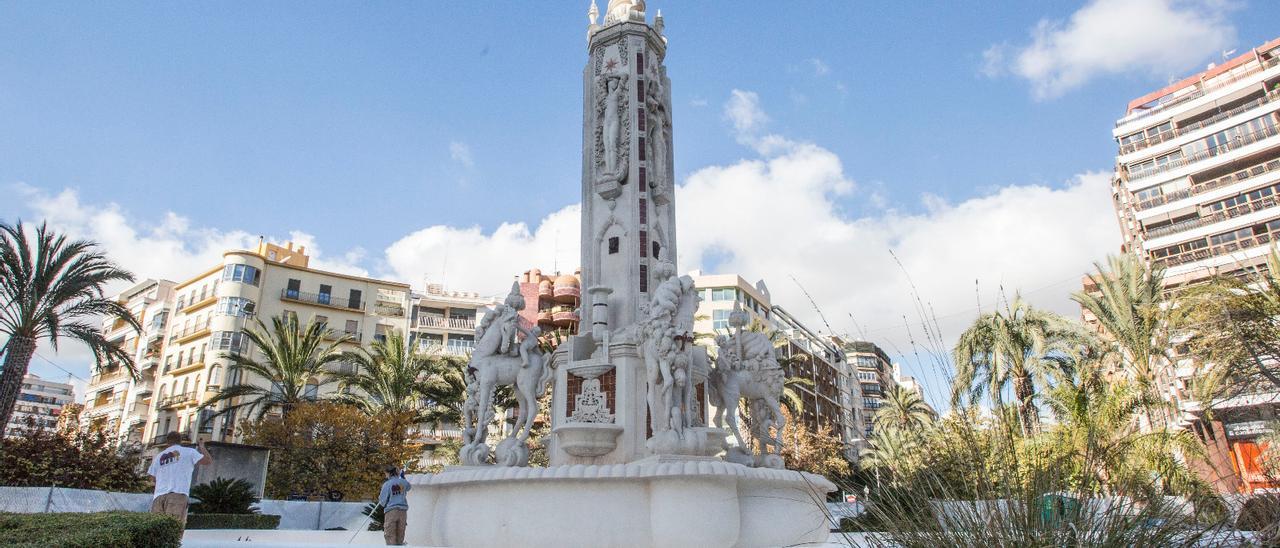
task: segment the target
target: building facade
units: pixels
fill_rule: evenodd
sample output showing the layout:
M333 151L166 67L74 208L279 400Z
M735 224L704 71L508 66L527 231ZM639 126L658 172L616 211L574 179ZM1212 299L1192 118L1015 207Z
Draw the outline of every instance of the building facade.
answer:
M1119 146L1113 183L1113 200L1124 238L1124 249L1166 269L1165 285L1170 288L1196 283L1216 274L1231 274L1265 267L1265 258L1280 232L1280 45L1280 38L1129 103L1125 116L1118 120L1112 133ZM1221 491L1249 490L1265 484L1256 468L1258 424L1280 411L1280 398L1264 395L1214 407L1222 421L1204 421L1204 409L1189 393L1197 368L1175 341L1172 362L1156 371L1163 396L1177 406L1176 426L1194 430L1210 447L1214 466L1235 470L1234 478L1214 477ZM1252 426L1232 428L1232 423Z
M537 268L526 271L518 280L521 294L524 298L526 305L520 313L520 322L527 327L537 325L542 331L544 340L558 340L577 333L581 312L581 270L571 274L558 273L544 274Z
M14 437L26 430L30 419L34 428L46 431L54 431L57 427L59 418L65 406L74 402L74 394L72 385L44 379L34 374L27 374L24 378L14 410L6 427L6 436Z
M874 420L876 412L884 405L885 394L897 384L892 363L887 354L877 345L869 341L847 340L837 338L833 340L843 349L846 359L857 378L858 388L861 397L862 419L859 423L863 439L870 439L874 434Z
M329 340L346 339L351 347L370 344L392 330L409 331L409 285L313 269L304 248L263 242L254 250L236 250L225 252L221 263L185 281L156 283L155 289L121 294L120 300L153 312L142 319L145 331L141 334L109 321L103 328L109 339L138 350L141 378L132 381L122 371L102 370L91 380L85 414L88 418L117 425L127 432L128 438L153 450L166 433L175 431L217 441L239 441L236 423L241 417L230 414L212 419L212 411L198 408L223 386L243 382L268 386L270 381L254 377L242 378L230 370L226 354L255 352L243 332L255 328L258 317L269 326L273 317L293 318L301 323L320 322L327 325ZM320 395L321 387L317 384L312 395ZM328 384L323 391L337 389Z
M413 292L411 299L410 336L420 352L431 353L437 352L453 356L467 356L474 349L476 325L502 300L495 297L488 297L472 292L445 290L441 285L428 283L424 293Z

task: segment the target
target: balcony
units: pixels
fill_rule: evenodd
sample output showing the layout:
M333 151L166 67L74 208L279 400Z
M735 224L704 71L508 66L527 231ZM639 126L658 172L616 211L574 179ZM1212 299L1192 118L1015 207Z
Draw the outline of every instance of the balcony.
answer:
M403 304L380 301L375 302L374 313L381 316L390 317L404 317L405 311Z
M1121 156L1144 149L1210 126L1217 123L1244 113L1255 108L1268 104L1280 98L1280 92L1272 91L1261 97L1225 112L1221 112L1207 119L1173 129L1142 140L1120 146L1119 152Z
M211 294L204 297L197 301L193 301L180 308L178 311L182 313L188 313L211 305L217 302L217 295Z
M1243 180L1263 174L1280 170L1280 159L1274 159L1225 176L1202 182L1193 184L1190 188L1164 195L1159 196L1137 203L1134 209L1141 211L1169 203L1230 185Z
M1215 246L1203 248L1155 259L1154 263L1166 267L1181 265L1231 253L1250 248L1267 245L1273 240L1273 234L1265 233Z
M195 391L185 393L172 395L162 399L158 403L157 408L164 410L191 406L197 404L197 395Z
M471 354L475 346L475 341L458 341L452 340L444 344L431 344L425 347L425 352L430 353L436 353L454 356L467 356Z
M127 376L126 370L122 367L116 367L109 369L100 371L90 378L90 385L96 385L123 379Z
M166 373L167 375L176 376L192 372L198 371L203 369L205 365L203 355L188 361L186 365L180 365Z
M209 334L210 321L207 319L192 325L188 326L171 334L170 339L170 343L184 343Z
M1121 126L1166 110L1172 107L1203 96L1207 93L1211 92L1273 67L1280 63L1280 58L1272 58L1245 72L1231 76L1223 75L1213 78L1207 86L1203 83L1197 85L1197 90L1137 112L1132 113L1116 122L1116 128Z
M359 299L339 298L326 293L310 293L287 289L282 289L280 298L282 300L342 310L356 310L363 311L364 307L364 301Z
M553 297L556 302L576 303L580 298L580 291L579 287L566 285L562 286L558 285L554 287L553 293Z
M473 318L448 318L441 316L426 315L418 317L418 327L447 330L469 331L475 331L476 323Z
M571 326L579 320L578 312L571 310L566 311L556 311L552 313L552 323L560 327L567 327Z
M337 340L345 338L350 342L358 344L362 341L362 333L357 331L351 331L331 329L326 329L323 334L323 338L330 340Z
M1266 209L1276 206L1276 197L1268 196L1259 200L1230 208L1202 217L1187 220L1153 229L1146 233L1148 239L1153 239L1190 230Z
M1231 142L1215 147L1207 149L1192 155L1179 158L1136 174L1130 173L1127 181L1136 181L1191 165L1207 159L1219 156L1227 153L1256 143L1274 136L1280 133L1280 128L1273 126L1235 137Z

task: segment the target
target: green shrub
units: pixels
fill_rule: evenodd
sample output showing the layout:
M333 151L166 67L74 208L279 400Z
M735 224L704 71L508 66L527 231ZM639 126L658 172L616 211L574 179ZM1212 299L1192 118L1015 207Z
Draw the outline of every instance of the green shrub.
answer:
M180 523L171 517L159 514L124 512L99 512L91 513L8 514L0 512L0 545L27 547L62 547L85 548L109 547L116 548L177 548L181 546L182 529Z
M381 504L369 503L361 510L363 514L370 517L367 530L372 531L382 531L384 527L384 522L385 516L383 508Z
M191 498L200 500L190 506L190 512L194 514L254 514L259 511L252 506L260 500L255 496L252 485L243 479L231 479L219 477L207 483L197 485L191 488L190 493Z
M279 525L282 516L266 514L223 514L206 513L202 514L189 514L186 529L276 529Z

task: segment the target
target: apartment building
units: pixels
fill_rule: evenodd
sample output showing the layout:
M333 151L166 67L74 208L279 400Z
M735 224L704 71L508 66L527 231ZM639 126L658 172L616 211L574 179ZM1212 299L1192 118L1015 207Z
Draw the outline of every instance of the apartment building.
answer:
M1279 38L1190 77L1131 101L1124 117L1118 120L1112 133L1119 146L1113 183L1113 200L1124 238L1124 248L1166 268L1167 288L1195 283L1215 274L1230 274L1253 268L1265 268L1265 256L1280 234L1280 75L1280 42ZM1257 437L1266 419L1280 412L1280 397L1262 396L1228 403L1215 409L1216 421L1204 421L1204 408L1189 395L1197 367L1174 344L1174 362L1159 370L1157 381L1165 396L1179 408L1175 426L1192 429L1218 453L1212 460L1235 469L1238 477L1217 481L1223 491L1252 489L1267 486L1256 467Z
M44 379L34 374L27 374L24 378L15 407L5 430L7 437L16 437L27 429L28 420L32 421L35 428L46 431L52 431L57 428L58 420L65 406L74 402L73 388L70 384L56 382Z
M833 431L844 441L846 458L854 462L864 442L861 426L865 414L861 408L861 392L855 389L857 385L854 374L841 349L828 338L813 332L780 306L772 304L770 311L776 327L785 342L778 347L777 353L788 377L809 379L811 385L799 384L793 387L803 401L803 409L798 418L814 431L822 425L830 425Z
M750 319L749 324L757 324L767 331L775 333L776 354L788 377L798 377L810 380L814 386L799 385L791 387L800 395L804 408L798 419L814 430L821 424L830 424L835 434L840 436L846 447L846 457L855 461L862 440L860 426L862 419L860 394L855 391L852 372L839 347L807 327L783 308L773 303L768 287L762 279L753 285L737 274L706 274L694 270L691 275L701 298L695 317L694 334L703 339L732 332L728 315L735 309L745 311Z
M137 333L125 322L117 320L104 320L103 330L110 342L125 349L132 354L137 372L136 378L116 364L104 364L95 368L89 382L81 418L105 426L119 436L123 444L144 444L144 427L153 407L159 369L168 331L168 318L175 300L174 281L147 279L119 293L113 299L130 311L140 322L143 331Z
M877 344L867 341L847 340L836 337L832 340L841 348L857 379L860 394L863 420L859 423L862 429L861 434L864 439L870 439L874 433L874 415L884 404L885 393L897 385L894 366L886 353Z
M525 309L520 312L521 324L527 327L536 325L542 329L544 339L551 340L577 333L580 318L581 288L581 270L576 271L572 274L563 274L559 272L544 275L541 270L535 268L527 271L518 278L520 290L525 299Z
M326 323L330 339L347 338L349 345L366 345L395 329L408 333L410 288L407 284L312 269L305 248L261 242L256 249L226 251L220 263L181 283L157 283L136 306L161 309L141 319L146 327L141 335L126 326L103 325L108 338L140 352L139 367L143 374L134 382L117 370L99 371L91 381L86 412L95 420L108 420L125 427L130 437L153 448L167 432L178 431L220 441L236 441L236 421L243 417L230 415L210 420L211 411L199 411L197 406L213 396L221 386L242 382L268 384L268 380L255 378L239 379L230 370L224 354L254 352L243 332L255 328L257 317L269 325L272 317L291 317L304 324L314 321ZM138 295L126 293L120 298L132 304Z
M468 356L474 348L476 326L502 299L473 292L445 290L442 285L427 283L425 294L414 292L411 296L410 336L421 352L436 352L456 356Z

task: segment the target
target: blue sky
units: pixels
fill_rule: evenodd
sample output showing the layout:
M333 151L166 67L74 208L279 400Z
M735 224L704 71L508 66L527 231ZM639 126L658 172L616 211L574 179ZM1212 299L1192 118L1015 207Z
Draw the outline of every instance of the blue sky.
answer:
M140 275L177 277L209 256L210 246L261 234L316 242L334 267L420 282L421 275L445 275L443 254L453 253L450 280L460 288L497 292L498 287L467 287L467 243L554 251L484 266L503 280L539 261L570 269L577 251L570 206L578 201L586 2L268 3L6 3L0 9L0 219L41 219L107 243L120 241L120 260ZM910 312L904 278L883 251L893 248L937 315L957 314L960 329L977 278L982 291L1044 290L1042 304L1070 313L1065 297L1090 263L1119 245L1101 176L1113 166L1115 146L1109 132L1129 100L1221 59L1222 50L1247 50L1279 35L1280 3L1099 0L1083 4L1022 2L806 3L649 2L649 13L663 9L669 43L668 72L673 84L675 166L688 196L706 205L758 174L761 192L808 188L815 206L836 225L815 225L807 233L872 231L791 257L794 269L770 270L772 248L735 245L733 219L697 218L682 226L682 266L740 270L749 280L761 277L803 318L817 322L787 276L805 280L830 317L857 316L833 331L864 329L907 346L900 316ZM1009 266L1038 257L1018 250L1021 241L985 248L972 268L948 277L942 258L967 240L946 244L937 236L1005 212L1036 196L1081 206L1056 225L1038 226L1074 250L1058 252L1044 239L1044 269ZM870 276L896 279L895 304L849 290ZM155 248L129 243L173 244L169 271L150 273ZM812 256L848 261L851 276L825 276ZM756 139L765 134L785 137L793 149L763 152ZM690 224L726 235L684 244ZM1024 231L1012 220L974 235ZM758 223L770 223L769 196L760 196ZM58 359L83 371L83 356L65 353ZM517 233L508 241L500 237L504 224Z

